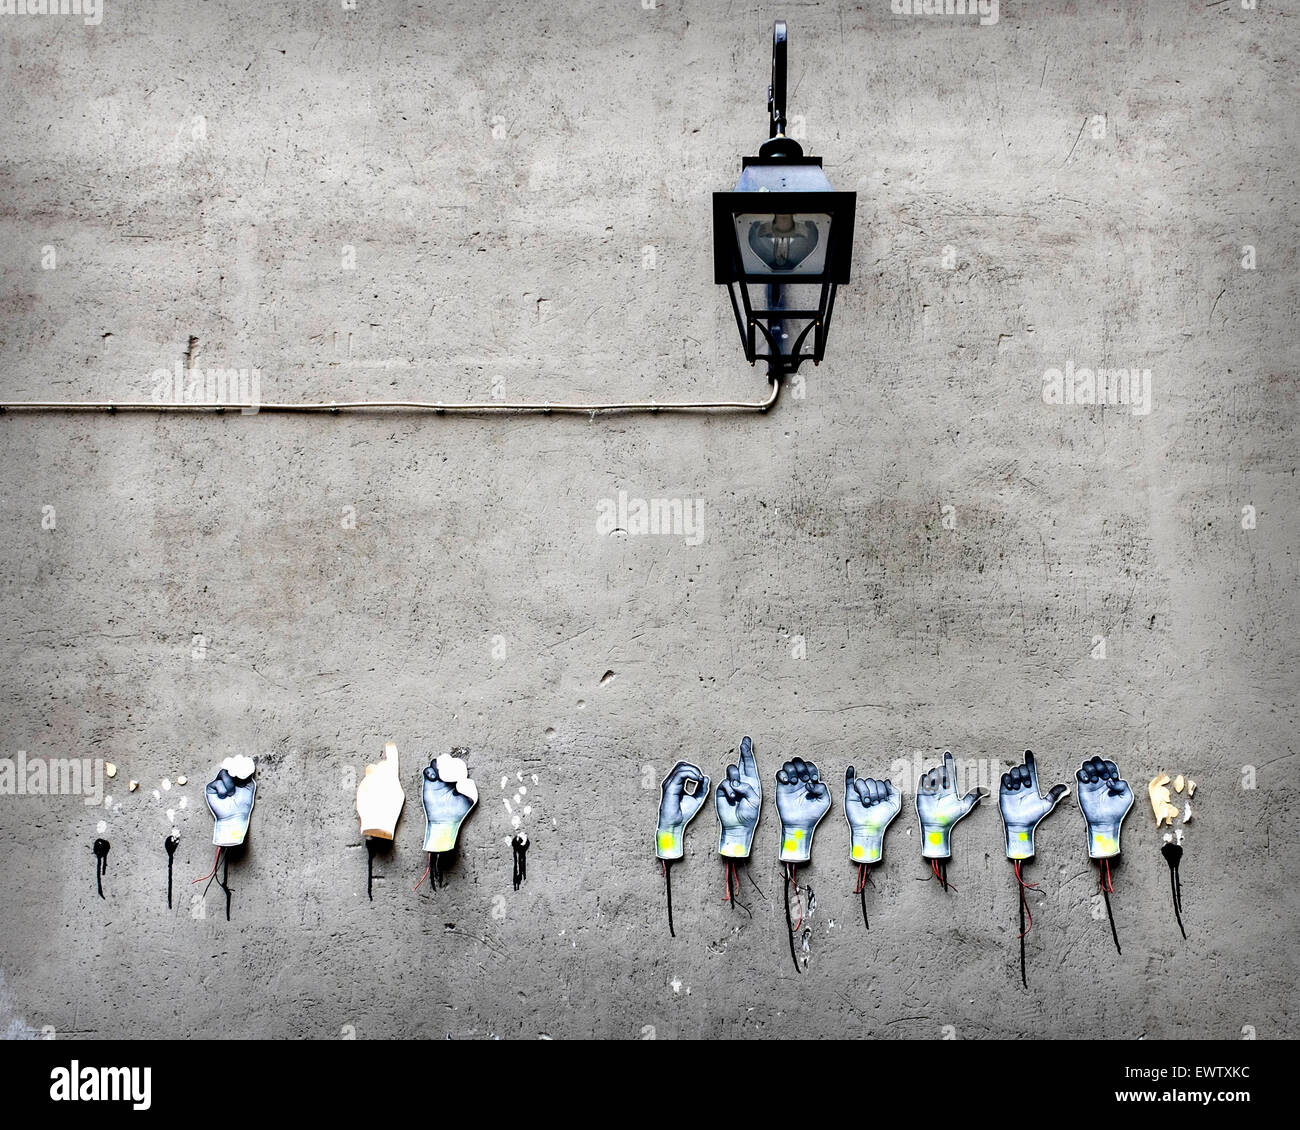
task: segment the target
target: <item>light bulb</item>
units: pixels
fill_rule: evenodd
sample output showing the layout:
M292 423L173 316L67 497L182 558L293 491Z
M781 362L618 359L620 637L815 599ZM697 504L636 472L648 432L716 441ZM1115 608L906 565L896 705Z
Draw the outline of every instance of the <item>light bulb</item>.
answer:
M750 224L747 240L749 246L772 271L790 271L799 266L817 246L819 235L817 225L809 221L797 220L790 214L775 214L770 221L755 221Z

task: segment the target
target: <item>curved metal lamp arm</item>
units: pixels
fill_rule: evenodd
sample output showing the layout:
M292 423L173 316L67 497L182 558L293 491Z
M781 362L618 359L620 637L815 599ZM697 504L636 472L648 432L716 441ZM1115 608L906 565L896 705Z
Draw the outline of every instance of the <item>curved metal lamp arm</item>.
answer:
M784 134L787 121L786 110L787 88L786 78L787 72L786 62L787 26L785 20L777 20L774 25L772 55L772 66L768 105L770 124L769 138Z

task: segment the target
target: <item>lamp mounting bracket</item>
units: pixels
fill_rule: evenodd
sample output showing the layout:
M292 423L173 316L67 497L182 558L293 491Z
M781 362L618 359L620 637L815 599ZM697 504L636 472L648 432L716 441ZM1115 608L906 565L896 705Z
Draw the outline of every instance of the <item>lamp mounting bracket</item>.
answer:
M783 19L774 22L771 79L768 92L769 139L760 146L759 157L778 161L789 161L802 159L803 151L798 142L786 136L787 118L787 25Z
M774 25L773 35L771 80L768 95L768 107L770 122L769 137L773 138L784 134L786 125L787 26L785 20L777 20Z

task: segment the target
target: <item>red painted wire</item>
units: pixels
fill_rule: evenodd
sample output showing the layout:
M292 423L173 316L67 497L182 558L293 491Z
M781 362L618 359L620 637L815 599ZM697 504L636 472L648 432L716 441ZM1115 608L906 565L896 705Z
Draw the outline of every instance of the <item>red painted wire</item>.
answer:
M1114 893L1114 888L1109 866L1109 861L1106 859L1102 859L1099 864L1099 870L1101 878L1101 886L1103 891L1107 893Z
M192 885L211 879L215 875L219 862L222 848L218 847L216 853L212 870L207 874L199 878L192 881Z
M1021 861L1017 860L1014 864L1015 874L1019 887L1020 900L1027 919L1027 924L1024 930L1017 936L1022 939L1032 928L1033 923L1032 914L1029 909L1025 894L1026 889L1038 889L1036 884L1026 884L1023 880L1021 873Z

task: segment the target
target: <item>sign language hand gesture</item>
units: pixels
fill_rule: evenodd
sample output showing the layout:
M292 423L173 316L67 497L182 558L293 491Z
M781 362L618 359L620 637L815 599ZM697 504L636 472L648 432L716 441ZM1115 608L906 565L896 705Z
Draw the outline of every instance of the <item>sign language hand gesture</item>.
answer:
M923 857L931 859L951 859L951 833L953 826L967 815L988 792L982 788L977 788L962 796L957 795L955 762L951 752L945 752L943 766L923 773L919 784L916 801L922 833Z

